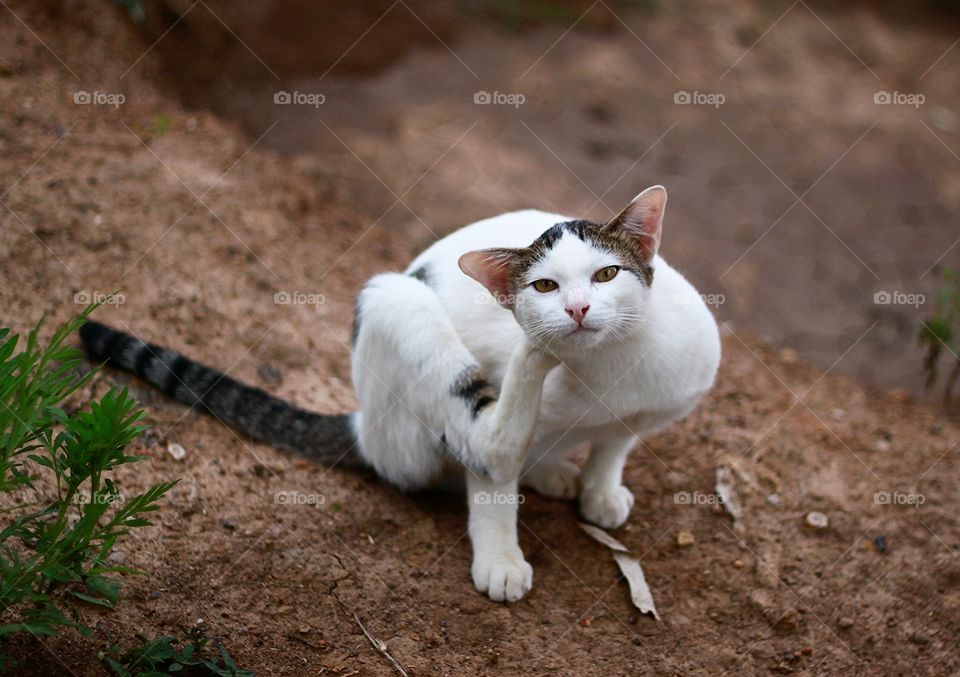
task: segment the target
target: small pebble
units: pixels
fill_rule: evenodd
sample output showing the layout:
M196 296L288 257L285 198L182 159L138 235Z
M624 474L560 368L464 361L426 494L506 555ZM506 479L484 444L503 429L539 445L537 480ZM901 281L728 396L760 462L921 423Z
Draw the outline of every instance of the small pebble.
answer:
M186 457L186 452L185 448L181 445L177 443L169 443L167 446L167 451L171 457L175 460L182 460Z
M854 621L847 617L841 617L838 622L838 627L845 630L850 628L854 626Z
M680 531L677 536L677 545L681 547L689 547L695 543L695 537L691 532L687 531Z
M780 357L783 362L787 364L792 364L796 363L798 359L798 355L795 349L789 348L785 348L780 351Z
M311 630L309 626L301 626L299 629L299 633L302 634L309 634Z
M913 632L909 637L909 641L914 644L922 646L926 645L930 643L930 639L924 635L917 632Z
M806 524L812 528L819 530L827 528L829 525L828 517L824 513L816 511L812 511L807 514L805 520Z
M744 561L740 559L738 559L733 562L735 568L743 568L745 565Z
M782 498L777 494L775 493L768 496L766 500L771 505L778 507L782 505Z
M875 550L877 552L880 554L885 554L888 547L887 542L885 536L881 535L874 537L872 542Z
M220 522L223 527L228 530L232 530L236 529L236 523L232 520L228 518L220 518Z
M109 554L108 559L112 562L119 563L121 564L125 562L127 557L123 551L119 550L114 550Z

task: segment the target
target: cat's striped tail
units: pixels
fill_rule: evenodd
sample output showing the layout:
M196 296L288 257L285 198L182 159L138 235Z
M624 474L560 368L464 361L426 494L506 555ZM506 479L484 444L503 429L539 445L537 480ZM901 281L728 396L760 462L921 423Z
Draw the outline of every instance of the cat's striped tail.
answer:
M132 372L179 401L213 416L238 431L276 447L300 453L322 463L348 467L366 466L357 450L357 440L348 414L328 415L314 413L296 407L257 388L243 384L216 370L201 365L174 351L151 344L97 322L88 320L80 329L80 337L87 354L94 360Z

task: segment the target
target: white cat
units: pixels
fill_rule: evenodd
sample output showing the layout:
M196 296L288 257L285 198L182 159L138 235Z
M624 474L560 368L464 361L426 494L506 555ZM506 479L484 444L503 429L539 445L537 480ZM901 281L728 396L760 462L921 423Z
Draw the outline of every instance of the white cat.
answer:
M532 570L524 559L517 540L518 483L548 496L569 499L578 496L583 517L600 526L614 529L626 521L635 498L622 483L623 462L639 438L651 436L689 413L714 382L721 355L717 324L695 289L657 254L666 202L666 189L657 185L641 193L615 219L603 225L534 210L508 213L463 227L429 247L401 274L382 274L371 279L359 296L352 377L361 409L352 418L361 456L382 477L404 490L448 484L455 478L465 476L470 514L469 529L474 551L472 573L476 588L494 600L519 600L532 586ZM591 444L589 459L582 471L567 458L583 441Z
M354 329L353 378L360 412L331 415L308 412L176 353L90 320L79 331L87 351L94 358L134 372L182 402L210 414L250 436L333 465L371 466L382 478L404 490L465 483L469 501L469 531L474 551L472 574L476 588L494 600L518 600L531 588L532 574L516 539L519 483L553 498L579 498L582 516L601 527L613 528L625 523L635 498L622 482L623 464L635 443L685 416L713 385L721 354L716 322L693 287L657 255L666 200L666 191L658 185L641 193L612 222L600 224L532 210L509 213L466 226L427 248L404 273L372 277L359 296ZM583 441L591 444L590 457L582 471L567 458Z

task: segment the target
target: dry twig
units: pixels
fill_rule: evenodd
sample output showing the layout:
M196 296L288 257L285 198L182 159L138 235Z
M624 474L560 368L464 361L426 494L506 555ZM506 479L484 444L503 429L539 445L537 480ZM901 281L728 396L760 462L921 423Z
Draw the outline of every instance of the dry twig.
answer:
M389 654L386 648L386 643L374 637L366 628L362 623L355 612L354 617L358 625L373 647L384 656L403 677L408 677L408 675L401 665Z

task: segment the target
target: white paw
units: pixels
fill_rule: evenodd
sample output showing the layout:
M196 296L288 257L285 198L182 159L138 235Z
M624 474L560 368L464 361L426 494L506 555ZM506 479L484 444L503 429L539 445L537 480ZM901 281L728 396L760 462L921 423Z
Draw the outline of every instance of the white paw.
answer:
M579 491L580 468L574 463L566 460L559 461L542 462L535 465L521 478L521 482L546 497L558 499L575 499Z
M634 496L626 487L621 485L612 490L604 490L596 489L592 490L584 489L580 496L580 510L583 517L592 523L604 528L616 528L622 525L627 519L634 504Z
M532 568L523 558L522 554L518 553L514 555L482 553L475 555L472 567L472 575L475 586L479 592L487 594L492 601L518 601L531 589L533 573Z

